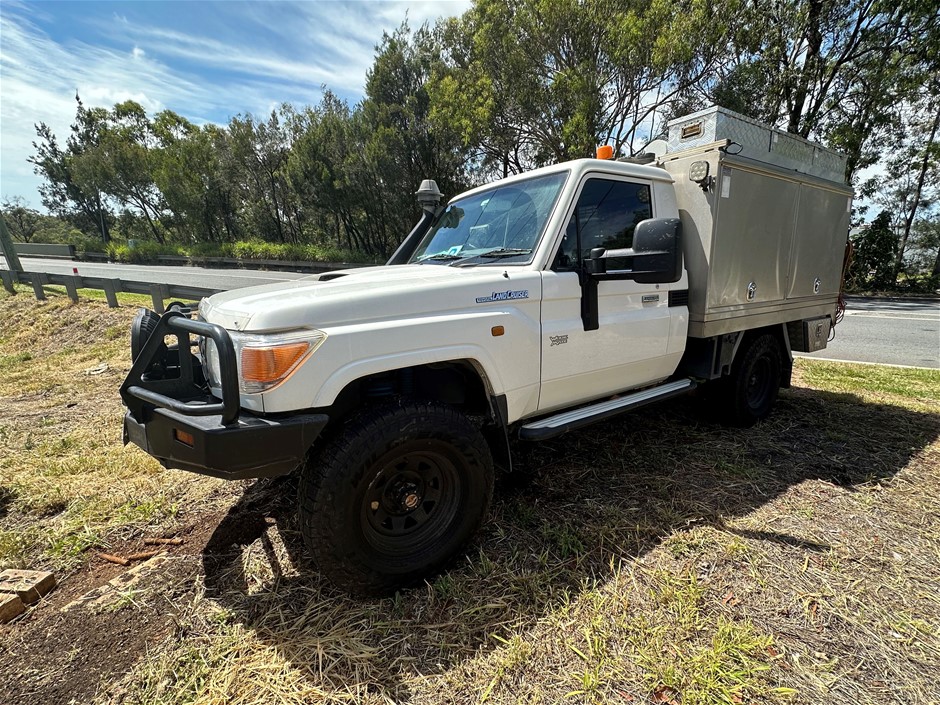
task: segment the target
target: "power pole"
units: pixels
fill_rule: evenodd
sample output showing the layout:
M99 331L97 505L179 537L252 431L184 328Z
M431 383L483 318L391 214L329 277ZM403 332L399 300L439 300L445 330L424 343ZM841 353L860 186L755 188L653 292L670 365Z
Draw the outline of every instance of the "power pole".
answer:
M1 213L0 214L0 253L4 256L8 270L17 272L23 272L23 268L15 251L14 246Z

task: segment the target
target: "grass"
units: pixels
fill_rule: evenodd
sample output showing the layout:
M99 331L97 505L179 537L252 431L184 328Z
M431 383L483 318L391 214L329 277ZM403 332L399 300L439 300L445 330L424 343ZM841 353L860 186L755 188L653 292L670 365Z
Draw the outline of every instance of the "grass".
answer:
M166 475L154 461L119 444L122 409L116 390L130 366L127 337L134 307L112 309L91 299L75 306L64 296L51 291L49 301L39 303L25 287L15 296L0 292L0 406L0 567L70 569L82 564L89 548L106 548L114 530L158 526L172 520L181 501L193 493L198 497L208 491L213 482L180 474L180 481L166 488ZM139 303L125 298L123 304Z
M125 339L107 330L124 330L134 310L16 296L0 300L0 563L81 568L90 549L187 521L211 522L213 535L184 578L161 593L145 587L117 605L116 613L172 603L174 628L145 651L128 674L101 683L97 701L132 703L648 703L934 703L940 700L935 674L940 667L940 372L797 360L793 390L784 390L772 419L747 431L718 427L686 399L518 451L521 476L501 479L490 520L462 558L430 583L383 600L352 600L323 583L305 555L292 509L292 480L262 481L243 488L160 468L142 453L120 447L117 387L128 365ZM104 362L108 371L87 376Z

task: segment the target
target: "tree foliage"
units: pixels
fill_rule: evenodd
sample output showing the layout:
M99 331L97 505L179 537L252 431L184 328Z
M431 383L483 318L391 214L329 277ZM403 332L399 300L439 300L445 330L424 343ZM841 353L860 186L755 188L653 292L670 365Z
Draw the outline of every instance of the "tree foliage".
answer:
M891 224L891 217L889 211L881 211L874 221L862 229L861 233L854 239L854 255L851 276L855 288L886 289L893 281L893 267L896 254L897 239Z
M28 207L22 197L12 197L4 199L0 208L12 237L28 244L36 233L41 223L42 215L37 211Z

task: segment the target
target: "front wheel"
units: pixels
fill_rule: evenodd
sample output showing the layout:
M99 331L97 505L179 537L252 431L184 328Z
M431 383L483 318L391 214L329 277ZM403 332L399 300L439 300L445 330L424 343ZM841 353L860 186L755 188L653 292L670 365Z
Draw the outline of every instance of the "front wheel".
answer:
M380 595L414 583L439 571L476 531L487 513L493 487L493 464L489 449L480 431L461 413L440 403L395 401L369 410L347 424L336 437L308 459L301 472L299 491L300 524L305 543L316 559L322 574L340 589L359 594Z

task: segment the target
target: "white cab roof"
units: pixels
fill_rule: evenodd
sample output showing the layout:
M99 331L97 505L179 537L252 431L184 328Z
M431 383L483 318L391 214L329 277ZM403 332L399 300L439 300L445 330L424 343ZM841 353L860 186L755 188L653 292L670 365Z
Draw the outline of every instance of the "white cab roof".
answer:
M528 171L485 184L461 193L453 199L461 198L490 189L497 185L507 185L534 177L555 173L570 171L576 182L584 172L602 172L640 179L670 183L674 183L673 177L662 168L648 165L642 165L612 160L592 159L585 159L573 160Z

